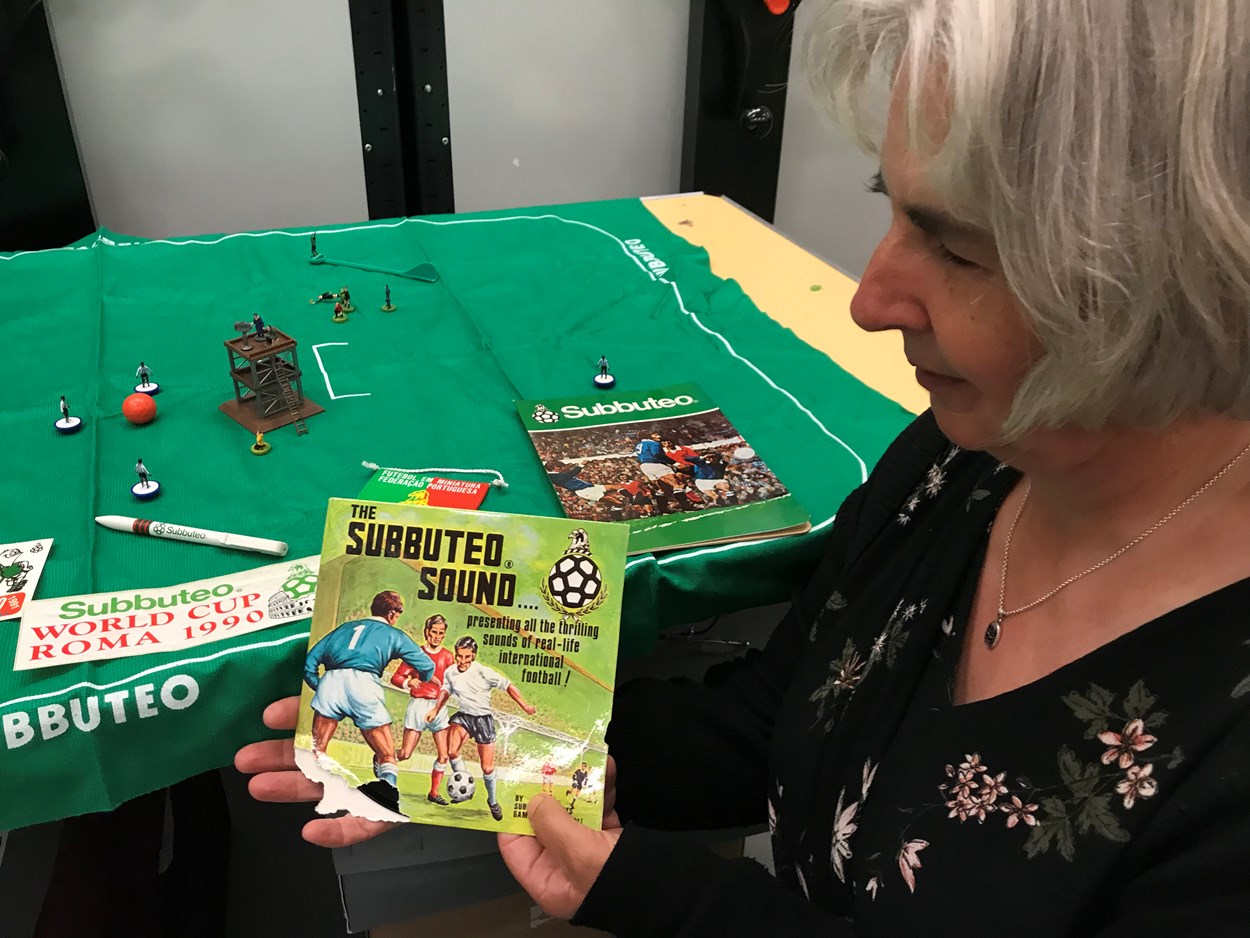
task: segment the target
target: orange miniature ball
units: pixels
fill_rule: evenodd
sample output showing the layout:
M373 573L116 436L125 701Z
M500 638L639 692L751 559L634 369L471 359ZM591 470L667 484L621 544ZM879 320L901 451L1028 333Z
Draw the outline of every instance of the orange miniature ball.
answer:
M156 401L150 395L136 392L129 395L123 400L122 411L127 420L134 424L139 425L147 424L155 418L157 411Z

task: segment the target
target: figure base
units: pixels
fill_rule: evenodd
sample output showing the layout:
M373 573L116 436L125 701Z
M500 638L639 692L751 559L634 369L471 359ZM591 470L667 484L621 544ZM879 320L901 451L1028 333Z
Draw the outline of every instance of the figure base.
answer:
M380 307L381 311L388 312L393 312L398 308L393 304L385 304Z
M83 422L81 418L74 416L67 417L56 420L54 426L58 433L65 434L72 434L78 432L83 427Z
M262 456L268 454L272 448L271 444L267 442L258 443L251 444L250 451L253 455Z
M153 382L146 384L137 384L134 388L135 393L141 393L153 396L159 393L160 389L159 383Z
M599 374L594 377L594 383L597 388L604 390L610 389L614 387L616 380L611 374Z
M132 495L137 499L143 501L154 499L160 494L161 488L160 483L154 480L149 479L147 483L141 482L137 483L131 487Z

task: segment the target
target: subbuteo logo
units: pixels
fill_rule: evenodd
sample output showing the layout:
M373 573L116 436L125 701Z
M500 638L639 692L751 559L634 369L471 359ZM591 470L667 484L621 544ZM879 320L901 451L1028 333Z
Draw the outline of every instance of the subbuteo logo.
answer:
M557 423L560 418L558 414L550 410L545 405L537 404L531 416L534 421L542 423Z

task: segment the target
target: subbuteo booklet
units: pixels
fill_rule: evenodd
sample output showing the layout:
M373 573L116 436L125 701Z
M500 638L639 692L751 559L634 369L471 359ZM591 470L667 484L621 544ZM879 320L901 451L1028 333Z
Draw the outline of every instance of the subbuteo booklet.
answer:
M565 514L573 520L626 521L631 531L628 552L633 554L732 541L765 538L804 533L810 529L810 517L760 455L697 384L686 384L647 391L609 392L569 398L517 401L518 411Z
M331 499L328 508L295 743L297 764L310 779L325 783L321 813L343 810L376 820L413 822L530 834L527 800L540 791L553 795L578 821L596 829L601 826L606 730L611 715L628 528L622 525L350 499Z

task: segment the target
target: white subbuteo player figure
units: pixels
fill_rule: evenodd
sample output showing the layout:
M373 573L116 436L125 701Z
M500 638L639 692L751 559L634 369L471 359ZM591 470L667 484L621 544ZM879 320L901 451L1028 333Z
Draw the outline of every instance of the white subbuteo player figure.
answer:
M537 710L525 700L518 689L501 673L476 661L477 643L471 636L462 636L454 644L455 667L448 667L443 676L443 685L433 707L425 718L432 724L450 696L456 696L460 710L451 717L448 741L449 762L454 776L466 770L459 753L466 739L472 737L477 746L483 781L487 791L487 803L492 816L498 822L504 813L496 798L496 781L494 759L496 732L491 702L492 691L496 689L507 693L527 715L533 715Z
M615 383L615 378L610 374L608 361L606 356L601 356L598 363L599 373L594 376L594 383L596 387L606 390L612 388Z
M82 426L82 419L75 416L71 416L68 403L65 396L60 396L59 407L61 417L55 421L54 426L57 432L63 434L71 434L77 432Z
M135 469L140 481L131 487L132 495L141 500L148 500L157 496L160 491L160 483L151 478L149 471L140 457L135 464Z
M134 388L135 392L151 395L156 394L159 390L159 385L151 380L152 370L141 360L135 374L138 381Z

